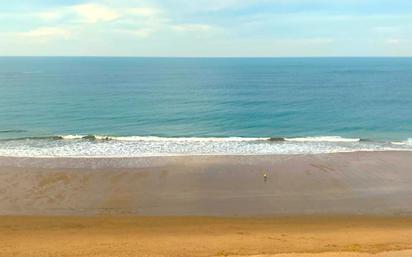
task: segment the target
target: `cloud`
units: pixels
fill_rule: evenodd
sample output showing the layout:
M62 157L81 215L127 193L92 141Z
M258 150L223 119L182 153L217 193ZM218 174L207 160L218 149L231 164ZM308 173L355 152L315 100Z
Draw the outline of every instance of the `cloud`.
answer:
M28 32L19 33L22 35L34 37L53 38L61 37L62 38L69 38L71 32L62 28L69 27L74 30L81 31L92 31L93 27L101 23L112 23L105 30L105 34L109 34L116 31L122 33L131 34L141 38L147 38L156 33L162 32L167 34L169 32L177 32L204 33L212 30L214 27L204 23L179 23L175 22L170 12L152 5L142 5L140 2L138 6L129 3L124 5L113 2L106 2L105 4L101 3L95 3L79 4L52 9L48 9L32 14L32 16L37 17L50 26L44 27L36 28Z
M212 26L205 24L179 24L171 26L172 30L180 32L203 32L210 31L212 28Z
M126 13L130 15L143 16L141 17L151 18L159 16L162 12L160 9L151 7L141 7L137 8L133 8L127 9Z
M154 31L153 29L149 28L141 28L143 29L139 29L131 32L133 34L141 38L146 38L150 36Z
M84 22L92 23L103 22L108 22L113 21L119 18L120 14L114 10L111 9L105 6L96 4L84 4L82 5L78 5L73 7L73 10L81 17L82 17Z
M384 42L387 44L393 45L397 45L401 43L401 40L397 38L391 38L389 39L388 39Z
M54 39L62 39L60 38L66 39L70 38L72 36L72 32L70 30L62 28L56 27L40 27L42 28L38 28L25 32L21 32L17 34L20 36L27 37L35 39L41 39L45 40Z
M207 10L217 11L229 8L238 7L244 4L248 1L243 2L240 0L210 0L203 6L205 6ZM250 1L249 4L252 4L253 2L254 1Z
M62 13L61 13L57 11L47 11L43 12L35 13L34 16L46 21L53 21L58 19L62 17Z
M385 54L387 49L410 53L412 20L411 12L412 2L405 0L395 3L391 0L258 0L198 0L194 1L180 0L88 0L44 1L30 0L31 5L14 1L1 4L0 19L0 41L4 42L0 51L8 53L5 49L14 49L14 53L31 48L42 53L52 52L53 47L57 49L65 49L63 53L89 54L88 50L100 54L129 53L133 55L214 55L246 55L251 56L300 55L364 55ZM259 45L251 50L246 48L251 45ZM41 43L47 40L48 48Z
M18 33L21 36L36 38L67 38L71 36L71 31L62 28L69 27L73 30L93 32L93 27L101 23L112 23L104 31L105 35L117 32L134 35L140 38L147 38L157 31L166 30L171 30L172 22L168 17L164 10L150 6L144 6L134 7L118 5L114 4L108 5L90 3L77 5L67 6L50 10L50 9L32 14L32 17L35 17L50 25L49 27L45 27L35 28L30 31ZM185 26L175 28L177 29L184 30Z

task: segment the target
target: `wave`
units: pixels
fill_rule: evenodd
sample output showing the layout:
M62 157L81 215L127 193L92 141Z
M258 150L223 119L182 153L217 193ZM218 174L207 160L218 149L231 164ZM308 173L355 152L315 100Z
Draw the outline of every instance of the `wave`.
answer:
M402 142L376 141L369 140L365 141L354 138L345 138L337 136L309 137L286 138L280 137L170 137L148 136L118 136L96 135L67 135L18 139L0 140L0 156L22 156L26 157L35 156L68 157L82 156L97 157L125 157L148 156L191 155L257 155L280 154L312 154L346 152L367 151L412 151L412 139Z
M391 144L398 145L405 145L412 146L412 138L410 138L404 141L399 142L395 141L391 142Z
M82 139L87 136L79 135L65 135L63 136L58 136L59 139L73 140L76 139Z
M283 139L286 141L293 142L359 142L362 140L359 138L345 138L338 136L321 136L317 137L305 137L291 138L287 138Z
M113 137L106 136L94 135L62 135L64 136L50 137L54 139L57 138L57 139L70 140L76 140L80 139L93 140L112 140L115 138Z
M184 142L260 142L264 141L273 142L313 142L345 143L356 142L372 142L372 140L357 138L346 138L338 136L326 136L304 137L233 137L171 137L149 136L119 136L97 135L81 135L76 134L72 135L60 135L56 136L34 137L30 137L7 139L10 140L24 140L28 139L37 140L35 139L42 140L46 139L55 140L86 140L109 141L119 141L142 142L177 142L175 143ZM394 144L409 144L406 142L391 142Z
M280 142L285 141L285 138L281 137L272 137L268 140L274 142Z
M65 135L63 136L59 136L61 139L68 140L84 139L95 140L103 140L126 141L153 141L160 142L164 141L171 142L243 142L260 141L264 141L272 139L263 137L262 138L254 137L170 137L148 136L115 136L93 135Z
M78 139L101 140L130 141L137 141L176 142L243 142L264 141L281 142L285 141L294 142L359 142L364 140L357 138L345 138L338 136L330 136L308 137L287 138L285 137L170 137L148 136L115 136L93 135L66 135L61 137L60 135L61 139L72 140Z
M10 138L4 138L0 139L0 142L9 141L17 141L34 140L60 140L64 138L61 136L39 136L37 137L28 137Z
M13 129L9 130L0 130L0 133L22 133L27 132L26 130L22 130L16 129L13 130Z

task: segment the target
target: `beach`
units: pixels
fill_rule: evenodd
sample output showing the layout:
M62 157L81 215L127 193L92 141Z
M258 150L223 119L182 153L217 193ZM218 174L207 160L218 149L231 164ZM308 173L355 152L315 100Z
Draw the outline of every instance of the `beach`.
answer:
M412 1L239 0L211 1L146 0L0 1L0 155L0 257L378 257L412 257L412 34Z
M123 158L42 158L0 157L0 238L2 256L229 256L371 256L410 256L412 247L412 208L410 204L412 197L412 157L412 152L363 152L305 155L170 156Z
M292 217L258 218L166 217L0 217L0 251L2 257L21 256L39 257L48 256L80 256L84 257L133 256L245 256L276 257L319 257L323 256L356 257L402 257L411 256L412 240L412 219L399 217Z
M0 215L112 215L173 216L177 215L226 216L302 215L323 214L380 215L410 215L412 211L410 203L412 196L412 157L412 152L357 152L313 155L184 156L170 156L127 158L18 158L4 157L0 158L0 193ZM263 175L267 173L267 182Z

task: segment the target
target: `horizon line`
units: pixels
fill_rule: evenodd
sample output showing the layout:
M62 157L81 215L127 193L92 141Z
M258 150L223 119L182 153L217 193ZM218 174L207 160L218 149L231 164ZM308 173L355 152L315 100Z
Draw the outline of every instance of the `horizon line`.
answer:
M387 56L385 55L381 56L375 55L377 56L141 56L135 55L137 56L129 55L131 56L119 55L0 55L0 58L28 58L26 57L33 58L155 58L188 58L186 59L195 58L213 59L226 58L226 59L233 58L233 59L240 58L246 59L248 58L253 59L262 58L272 59L279 58L277 59L298 58L358 58L412 58L412 54L411 56Z

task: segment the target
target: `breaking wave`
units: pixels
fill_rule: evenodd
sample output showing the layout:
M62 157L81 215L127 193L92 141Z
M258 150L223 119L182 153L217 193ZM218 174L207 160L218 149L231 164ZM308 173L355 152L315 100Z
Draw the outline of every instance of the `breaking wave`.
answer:
M42 137L31 137L15 139L0 140L0 156L45 157L127 157L150 156L181 155L259 155L282 154L313 154L362 151L412 151L412 139L400 142L390 142L366 140L357 138L346 138L338 136L297 137L182 137L136 136L79 135L78 135L66 135Z
M412 146L412 138L410 138L404 141L398 142L394 141L396 142L390 142L394 145L403 145Z
M98 140L106 140L129 141L157 141L184 142L242 142L265 141L280 142L284 141L295 142L359 142L364 139L356 138L346 138L338 136L330 136L308 137L297 137L293 138L281 137L170 137L148 136L116 136L94 135L66 135L62 136L56 136L60 139L71 140L79 139Z
M88 136L80 135L67 135L65 136L59 136L63 139L69 140L78 139L101 140L129 141L160 141L167 142L165 141L172 142L248 142L255 141L270 140L270 138L238 137L169 137L147 136L115 136L93 135L86 135Z

